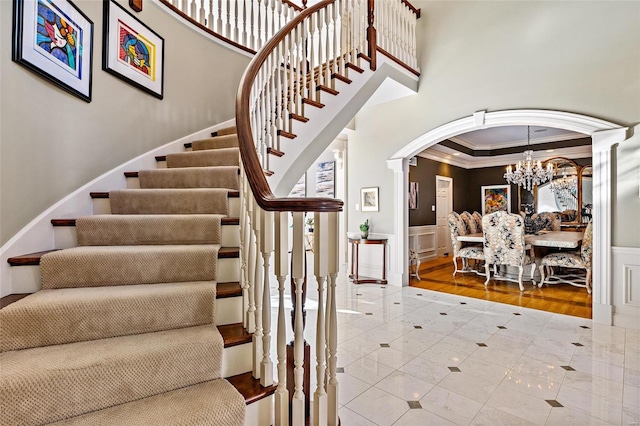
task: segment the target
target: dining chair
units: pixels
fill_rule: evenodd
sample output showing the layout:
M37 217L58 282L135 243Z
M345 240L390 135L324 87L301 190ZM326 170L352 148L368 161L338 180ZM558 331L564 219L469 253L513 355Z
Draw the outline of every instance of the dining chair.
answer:
M541 278L539 288L544 284L566 283L578 287L586 288L588 293L591 294L592 264L592 238L593 234L592 227L592 222L590 221L585 230L580 250L555 252L544 256L539 267ZM571 273L559 275L555 273L553 267L559 267L581 269L586 270L586 276L579 274Z
M481 232L481 229L478 228L476 221L472 214L467 211L463 211L460 215L460 217L464 223L466 227L467 233L472 234Z
M531 280L535 284L533 277L535 270L535 259L532 252L526 253L532 249L525 244L524 221L520 215L508 213L504 211L499 211L483 216L484 253L485 261L485 271L487 279L484 284L487 286L491 278L490 271L490 266L502 265L506 266L519 267L518 280L513 279L506 277L500 277L500 279L511 281L518 282L520 291L524 291L524 287L522 281L525 266L531 264ZM494 272L494 280L498 278Z
M484 261L484 256L483 249L481 246L469 244L459 241L456 237L468 234L465 224L458 213L454 212L450 212L447 217L451 237L453 256L454 269L453 276L455 276L457 272L473 272L479 275L484 275L477 271L469 268L468 263L469 259L473 259L479 261ZM459 257L462 261L462 269L459 271L457 261Z
M419 282L421 279L419 273L421 263L420 258L418 254L415 250L411 249L409 249L409 268L410 276L415 276L415 277ZM412 268L413 265L414 269L414 272L411 272Z
M532 215L533 227L534 231L537 232L544 230L551 231L561 231L561 218L559 214L555 212L542 212L540 213Z
M473 218L475 219L478 232L482 232L482 216L478 211L474 211L472 214Z

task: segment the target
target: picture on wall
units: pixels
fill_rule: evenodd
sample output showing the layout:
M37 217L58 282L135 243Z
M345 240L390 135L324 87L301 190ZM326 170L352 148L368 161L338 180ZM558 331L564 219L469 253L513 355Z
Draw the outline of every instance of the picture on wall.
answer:
M418 182L409 182L409 209L418 209Z
M482 213L483 215L492 213L498 211L504 211L511 212L510 197L510 185L494 185L490 186L482 186L481 190L482 196Z
M116 2L109 0L104 3L104 27L103 70L158 98L163 100L164 62L164 39L136 18Z
M317 164L316 179L316 196L321 197L335 198L335 164L334 160L329 162L322 162Z
M306 197L306 174L305 172L302 176L294 186L289 194L289 197L296 198L302 198Z
M87 102L91 102L93 38L93 22L69 0L15 0L14 5L13 38L12 60L22 65L68 92Z
M361 188L361 211L379 211L379 187L368 187L366 188Z

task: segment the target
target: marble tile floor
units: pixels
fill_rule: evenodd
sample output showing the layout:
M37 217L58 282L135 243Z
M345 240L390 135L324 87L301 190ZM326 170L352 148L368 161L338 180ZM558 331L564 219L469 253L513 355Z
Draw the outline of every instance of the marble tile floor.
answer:
M341 274L337 288L339 333L338 366L340 417L344 426L471 425L640 425L640 331L594 324L591 320L415 288L374 285L354 285ZM310 280L305 338L314 342L317 289L314 280ZM315 389L315 357L312 356L311 389ZM274 317L275 322L277 303L276 292L272 292Z

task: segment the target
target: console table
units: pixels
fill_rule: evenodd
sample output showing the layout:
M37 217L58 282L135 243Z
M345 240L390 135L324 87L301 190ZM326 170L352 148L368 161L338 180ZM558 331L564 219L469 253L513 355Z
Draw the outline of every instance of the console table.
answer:
M348 240L351 245L351 272L349 276L352 280L354 284L372 283L377 284L387 284L386 275L386 256L387 238L370 238L366 239L354 238L349 238ZM382 245L383 250L382 251L383 255L382 264L382 279L368 278L360 278L358 271L358 254L360 245L369 245L367 244Z

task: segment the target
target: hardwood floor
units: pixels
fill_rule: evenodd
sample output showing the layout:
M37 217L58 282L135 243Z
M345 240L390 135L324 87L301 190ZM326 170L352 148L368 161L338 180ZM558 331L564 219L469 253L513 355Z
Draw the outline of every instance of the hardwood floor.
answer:
M517 282L491 280L485 288L484 283L485 278L472 273L458 274L453 278L453 269L452 257L443 257L432 261L422 263L420 270L421 281L417 281L413 276L410 281L410 286L431 290L524 307L586 318L592 318L592 295L588 294L586 289L574 287L567 284L561 284L542 287L532 286L530 282L524 281L525 291L520 293Z

